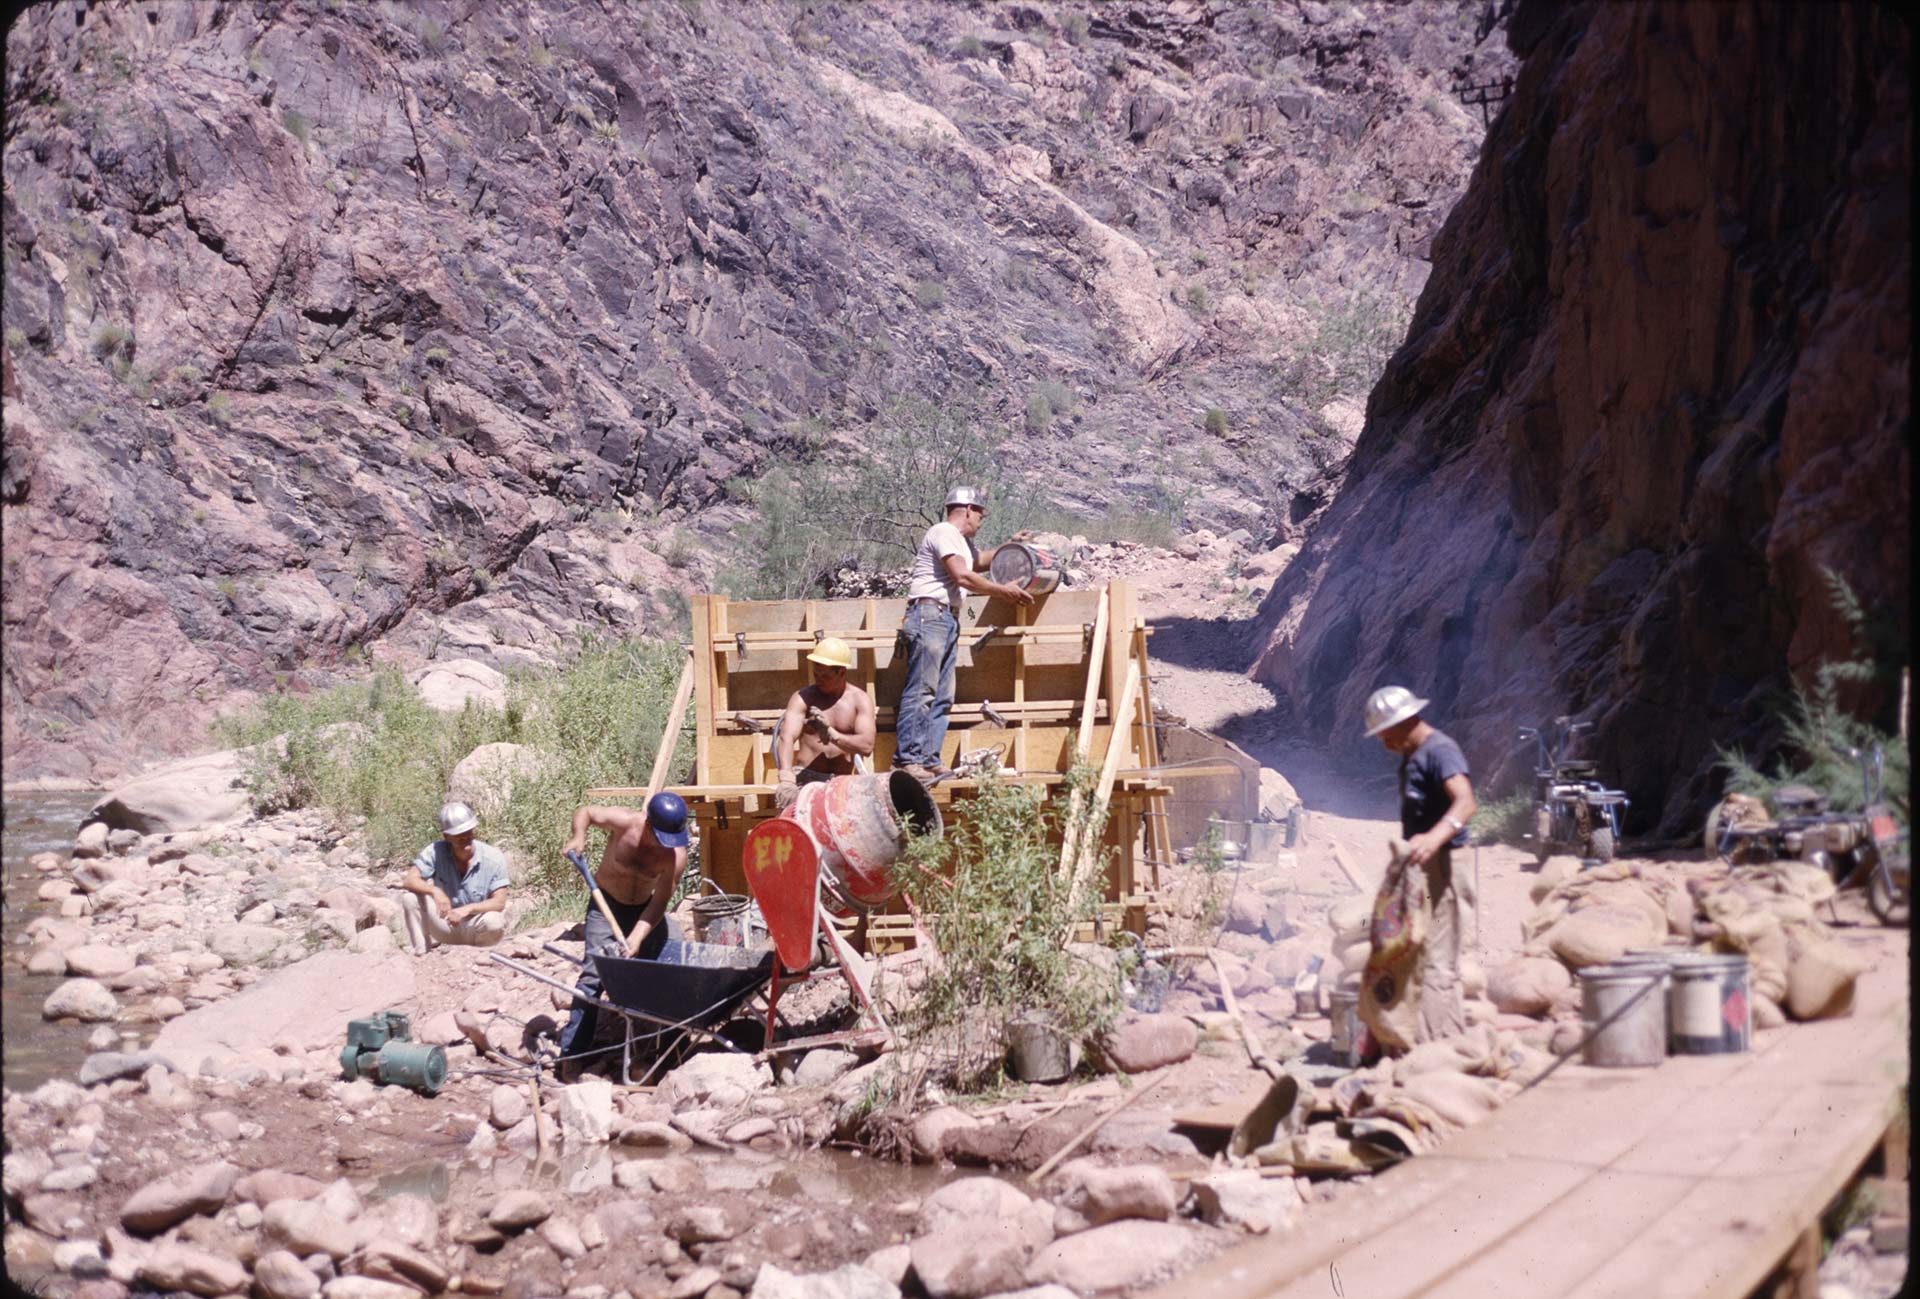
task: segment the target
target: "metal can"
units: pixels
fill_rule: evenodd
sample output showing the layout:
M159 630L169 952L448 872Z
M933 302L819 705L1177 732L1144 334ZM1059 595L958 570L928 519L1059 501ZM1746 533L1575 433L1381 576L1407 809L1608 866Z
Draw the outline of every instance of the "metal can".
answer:
M1037 595L1049 593L1059 586L1061 574L1055 559L1049 552L1025 542L1002 543L995 552L989 567L989 576L995 581L1015 586Z

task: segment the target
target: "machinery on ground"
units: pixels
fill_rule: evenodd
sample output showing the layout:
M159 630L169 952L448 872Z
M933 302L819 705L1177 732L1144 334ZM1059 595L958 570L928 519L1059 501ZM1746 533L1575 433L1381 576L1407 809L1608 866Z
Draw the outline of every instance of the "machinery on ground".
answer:
M1583 858L1611 861L1620 841L1619 814L1630 801L1624 791L1608 788L1597 780L1595 762L1567 758L1575 735L1592 727L1590 722L1574 723L1563 715L1545 732L1535 728L1521 728L1519 738L1536 742L1536 765L1534 775L1534 850L1542 861L1558 852L1570 852Z

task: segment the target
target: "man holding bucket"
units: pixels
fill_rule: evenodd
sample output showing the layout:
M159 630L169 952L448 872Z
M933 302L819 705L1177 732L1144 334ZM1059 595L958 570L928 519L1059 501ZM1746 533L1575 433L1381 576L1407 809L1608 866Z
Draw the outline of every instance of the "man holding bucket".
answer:
M812 665L813 683L792 694L774 740L777 769L776 807L783 810L796 800L800 786L855 772L855 758L871 756L875 739L875 711L870 695L847 680L854 661L850 647L838 637L823 637L806 657Z
M985 517L984 495L975 487L954 485L947 493L944 520L928 528L917 551L909 582L908 605L899 645L908 656L905 681L895 713L896 747L892 765L929 785L944 772L941 759L955 687L961 590L1002 598L1021 605L1032 605L1034 596L1025 589L980 575L989 568L995 551L978 552L973 540ZM1021 531L1012 539L1022 541L1030 534Z
M583 947L588 958L575 988L583 997L598 998L602 983L590 957L597 954L654 960L669 939L680 937L667 911L688 862L688 807L679 795L664 791L651 797L644 811L628 807L588 805L575 810L565 854L584 853L590 829L604 830L608 838L592 882L606 899L612 922L591 897L587 903ZM574 1057L592 1047L598 1015L590 1001L576 1000L562 1036L562 1055L578 1070ZM613 921L624 931L617 936Z
M1420 717L1428 701L1397 685L1375 691L1365 705L1366 734L1400 757L1399 780L1403 852L1399 846L1376 899L1371 933L1372 952L1362 979L1360 1012L1379 1046L1396 1053L1418 1043L1446 1037L1466 1027L1459 969L1461 928L1460 903L1451 867L1451 851L1466 844L1466 824L1477 808L1467 762L1459 744Z

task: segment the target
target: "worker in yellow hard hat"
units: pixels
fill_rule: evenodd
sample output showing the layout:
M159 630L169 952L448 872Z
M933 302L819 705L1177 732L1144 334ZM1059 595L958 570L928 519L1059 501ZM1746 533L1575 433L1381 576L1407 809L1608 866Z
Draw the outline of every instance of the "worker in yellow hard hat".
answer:
M869 757L873 752L876 729L874 704L867 692L847 680L854 661L851 649L841 638L821 637L807 657L812 671L812 684L793 692L773 741L777 767L776 805L783 810L796 800L801 785L855 772L855 757Z

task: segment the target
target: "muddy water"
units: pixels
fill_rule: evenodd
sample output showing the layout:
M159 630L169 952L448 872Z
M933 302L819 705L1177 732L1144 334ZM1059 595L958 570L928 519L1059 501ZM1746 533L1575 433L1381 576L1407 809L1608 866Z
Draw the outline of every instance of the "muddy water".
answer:
M61 980L53 976L29 976L24 969L24 929L39 914L57 914L56 908L36 900L35 894L44 877L28 865L29 857L43 851L64 852L70 848L81 817L100 796L95 792L9 794L4 803L4 831L0 833L0 870L4 870L4 909L0 911L0 937L5 943L6 967L0 985L0 1030L4 1030L4 1085L12 1090L27 1091L54 1076L72 1077L87 1054L88 1026L47 1024L40 1018L41 1005Z

